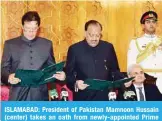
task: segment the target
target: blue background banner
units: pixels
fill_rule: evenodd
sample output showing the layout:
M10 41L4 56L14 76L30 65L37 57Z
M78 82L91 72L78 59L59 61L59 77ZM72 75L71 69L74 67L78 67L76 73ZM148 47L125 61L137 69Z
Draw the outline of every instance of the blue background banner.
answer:
M37 101L28 101L24 102L12 101L2 101L1 104L1 120L4 121L69 121L121 121L162 121L162 102L158 101L154 102L121 102L123 101L117 102L104 102L106 101L94 102L95 101L89 102L87 101L83 102L77 101L79 102L65 102L53 101L49 102Z

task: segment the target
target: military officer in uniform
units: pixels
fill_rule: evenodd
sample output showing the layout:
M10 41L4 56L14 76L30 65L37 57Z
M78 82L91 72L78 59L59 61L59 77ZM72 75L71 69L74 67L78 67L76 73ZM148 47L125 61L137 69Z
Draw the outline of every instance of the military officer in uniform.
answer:
M91 20L85 23L85 39L81 41L70 46L68 51L66 67L66 75L67 85L73 92L75 101L99 101L108 100L108 91L107 89L99 90L91 90L85 89L89 86L86 84L84 84L84 80L89 78L94 79L108 80L112 80L111 76L112 72L118 72L119 70L118 62L114 48L112 44L108 42L101 40L100 41L101 37L102 26L98 21L94 20Z
M14 38L10 40L5 41L4 49L2 58L1 69L1 76L2 76L1 80L12 85L10 89L9 100L21 100L36 101L41 100L39 101L48 100L48 89L46 84L38 86L39 87L25 87L14 85L20 82L21 80L17 78L15 78L15 72L17 69L32 70L38 70L44 68L44 67L55 63L55 59L53 54L53 50L52 43L50 40L36 36L39 29L40 23L40 18L38 13L34 11L30 11L26 13L25 13L22 18L22 27L23 33L20 37ZM65 72L59 72L54 76L59 80L64 80L65 76Z
M155 34L157 26L158 16L156 12L152 11L146 11L142 16L140 20L144 33L144 35L138 38L131 40L129 47L127 58L127 67L128 67L133 64L136 64L134 63L140 64L146 73L157 78L156 83L156 84L162 94L162 38L159 37Z

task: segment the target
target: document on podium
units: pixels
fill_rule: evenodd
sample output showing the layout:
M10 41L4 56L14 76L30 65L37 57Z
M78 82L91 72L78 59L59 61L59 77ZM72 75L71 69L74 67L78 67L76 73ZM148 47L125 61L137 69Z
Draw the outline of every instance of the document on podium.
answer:
M42 84L44 84L55 81L56 79L52 76L58 71L62 71L64 66L65 62L61 62L57 64L53 64L49 66L48 66L41 70L26 70L20 69L16 70L15 77L20 79L22 81L16 85L27 86L38 86Z
M106 88L109 89L113 89L121 87L123 84L124 86L124 83L128 82L134 79L134 77L130 78L126 78L114 81L105 80L95 79L86 79L84 82L84 83L90 85L86 88L88 89L97 90L102 90Z

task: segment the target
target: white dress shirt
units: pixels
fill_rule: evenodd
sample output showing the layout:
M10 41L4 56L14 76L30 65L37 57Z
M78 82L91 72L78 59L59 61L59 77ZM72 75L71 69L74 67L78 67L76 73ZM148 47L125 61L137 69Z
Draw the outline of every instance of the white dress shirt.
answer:
M142 87L142 92L144 96L144 101L146 101L145 93L144 86L143 84L139 85L133 84L134 85L137 97L137 101L140 101L140 98L139 89L137 88Z

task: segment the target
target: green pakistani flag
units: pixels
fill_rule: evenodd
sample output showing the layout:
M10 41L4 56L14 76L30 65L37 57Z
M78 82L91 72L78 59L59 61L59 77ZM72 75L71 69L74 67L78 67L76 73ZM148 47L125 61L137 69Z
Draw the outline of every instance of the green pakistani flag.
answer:
M16 85L27 86L38 86L42 84L46 84L46 83L55 81L56 80L53 76L54 73L55 75L57 71L62 71L64 66L65 62L61 62L57 64L53 64L49 66L48 66L41 70L26 70L20 69L16 70L15 75L15 77L20 79L22 81Z
M44 74L42 78L43 82L42 80L39 84L44 84L50 82L52 82L56 80L57 79L53 77L53 74L56 74L56 72L61 71L63 70L65 63L66 62L60 62L60 63L49 66L43 69L42 71Z
M49 96L52 97L52 96L56 98L58 98L58 94L56 89L52 89L54 90L49 90Z
M122 86L123 84L132 80L133 79L135 78L133 76L132 78L120 79L121 80L111 81L106 80L94 79L86 79L84 82L84 83L90 85L86 88L88 89L97 90L104 90L105 88L110 89L118 88Z

